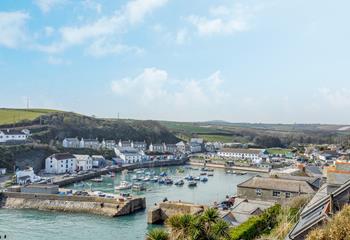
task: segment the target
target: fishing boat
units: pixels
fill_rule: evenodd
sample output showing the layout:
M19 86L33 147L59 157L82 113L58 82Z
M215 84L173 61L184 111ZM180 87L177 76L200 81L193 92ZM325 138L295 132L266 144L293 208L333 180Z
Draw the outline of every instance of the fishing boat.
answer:
M164 180L164 184L168 185L172 185L173 184L173 180L169 178L165 178Z
M132 190L137 191L145 191L146 190L146 186L144 184L140 183L136 183L132 185Z
M101 176L100 178L95 178L90 180L93 182L97 182L98 183L103 182L103 178Z
M195 181L189 181L188 183L188 187L196 187L197 186L197 182Z
M120 185L116 186L115 189L116 190L124 190L131 189L132 186L134 186L130 183L126 181L121 181Z
M177 186L181 186L184 185L184 181L181 179L178 180L174 182L176 183L173 183Z
M200 178L200 181L203 182L207 182L208 180L209 179L205 176L204 176Z
M198 176L199 177L194 177L193 180L196 181L200 181L200 177Z

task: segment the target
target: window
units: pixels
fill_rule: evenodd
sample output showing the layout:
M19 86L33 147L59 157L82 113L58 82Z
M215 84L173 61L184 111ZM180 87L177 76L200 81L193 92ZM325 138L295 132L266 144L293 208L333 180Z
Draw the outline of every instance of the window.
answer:
M280 197L280 191L277 191L273 190L273 197Z
M256 189L256 195L258 196L262 196L262 194L261 189Z
M50 169L51 168L54 166L50 165Z
M290 192L286 192L285 195L286 198L290 198L291 197L291 193Z

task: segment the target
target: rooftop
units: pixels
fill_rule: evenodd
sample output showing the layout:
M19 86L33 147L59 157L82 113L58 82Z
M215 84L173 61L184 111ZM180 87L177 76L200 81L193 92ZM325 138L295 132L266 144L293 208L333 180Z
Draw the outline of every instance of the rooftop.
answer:
M317 189L313 186L307 181L303 180L285 179L278 177L267 177L255 176L240 184L236 186L239 187L259 189L275 190L291 192L298 193L314 194L316 190Z
M227 152L238 153L255 154L259 154L263 151L260 149L248 149L232 148L223 148L218 152Z

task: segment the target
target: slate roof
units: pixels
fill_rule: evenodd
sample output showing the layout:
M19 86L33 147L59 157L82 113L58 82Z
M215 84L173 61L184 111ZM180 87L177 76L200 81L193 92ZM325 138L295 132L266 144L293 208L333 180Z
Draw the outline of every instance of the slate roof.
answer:
M265 177L255 176L240 184L236 186L238 187L251 188L257 189L276 190L290 192L299 193L314 194L315 192L315 188L309 183L307 181L301 180L284 179L279 177Z
M350 197L349 199L350 191L350 180L349 180L332 193L327 194L327 185L322 186L320 190L301 212L299 220L293 228L288 235L286 239L295 240L304 239L308 232L312 229L320 224L325 220L329 219L332 213L331 208L334 212L334 213L340 210L342 206L350 203Z
M57 154L53 154L51 157L56 159L57 160L61 160L74 158L76 157L72 154L68 153L55 153Z

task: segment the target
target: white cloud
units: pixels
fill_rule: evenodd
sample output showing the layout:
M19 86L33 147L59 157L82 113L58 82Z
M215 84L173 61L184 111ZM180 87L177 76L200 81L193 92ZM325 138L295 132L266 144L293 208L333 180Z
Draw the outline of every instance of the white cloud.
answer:
M48 26L44 28L44 32L46 37L48 37L52 36L53 32L54 34L55 29L52 27Z
M29 14L20 11L17 11L13 12L0 12L0 45L2 45L9 48L15 48L21 46L19 45L29 39L26 33L25 25L27 21L29 18Z
M58 57L53 56L49 56L47 60L48 63L52 65L69 65L70 63L70 62Z
M211 7L209 16L205 16L191 15L187 19L196 29L199 34L202 35L227 34L231 34L235 33L249 30L249 21L252 15L253 10L241 5L236 5L230 8L226 6L220 6Z
M87 52L97 56L102 56L106 55L110 52L112 54L127 50L137 50L137 48L127 46L120 44L111 44L117 38L127 31L130 26L142 21L146 15L165 4L168 0L135 0L129 2L120 9L110 16L105 16L101 17L95 21L81 26L66 26L59 29L61 37L60 41L52 43L49 45L41 45L37 46L37 49L45 52L52 53L59 52L76 45L88 44Z
M102 6L101 4L96 2L92 0L84 0L83 2L83 6L86 8L91 9L95 11L96 11L96 13L100 14L102 11Z
M87 48L86 52L90 55L97 57L101 57L112 54L120 54L126 52L132 52L138 54L139 54L143 53L143 49L141 49L137 47L133 47L126 45L118 43L113 42L109 42L108 40L101 38L95 41Z
M34 0L34 2L40 9L43 13L47 13L49 12L56 6L64 4L67 1L65 0Z
M155 68L146 68L137 76L133 78L124 78L120 80L112 81L111 86L112 92L118 96L130 106L135 107L135 111L150 113L155 114L153 117L165 116L163 114L171 111L175 119L179 119L180 114L183 120L186 117L200 117L200 115L205 118L208 116L207 111L210 109L222 109L228 101L230 95L223 90L222 86L224 82L221 77L220 71L215 72L207 78L199 80L195 79L176 80L169 77L167 71ZM166 117L172 117L170 115Z
M146 15L152 12L156 9L166 4L168 0L133 0L135 1L131 1L126 5L125 9L124 14L130 23L133 24L137 23L142 21L145 16Z
M189 36L187 29L180 29L176 34L176 43L181 45L182 44L183 44L188 40Z
M328 88L323 88L319 89L320 96L332 107L338 109L342 109L348 107L350 107L350 90L345 88L338 89L336 90L332 90Z

